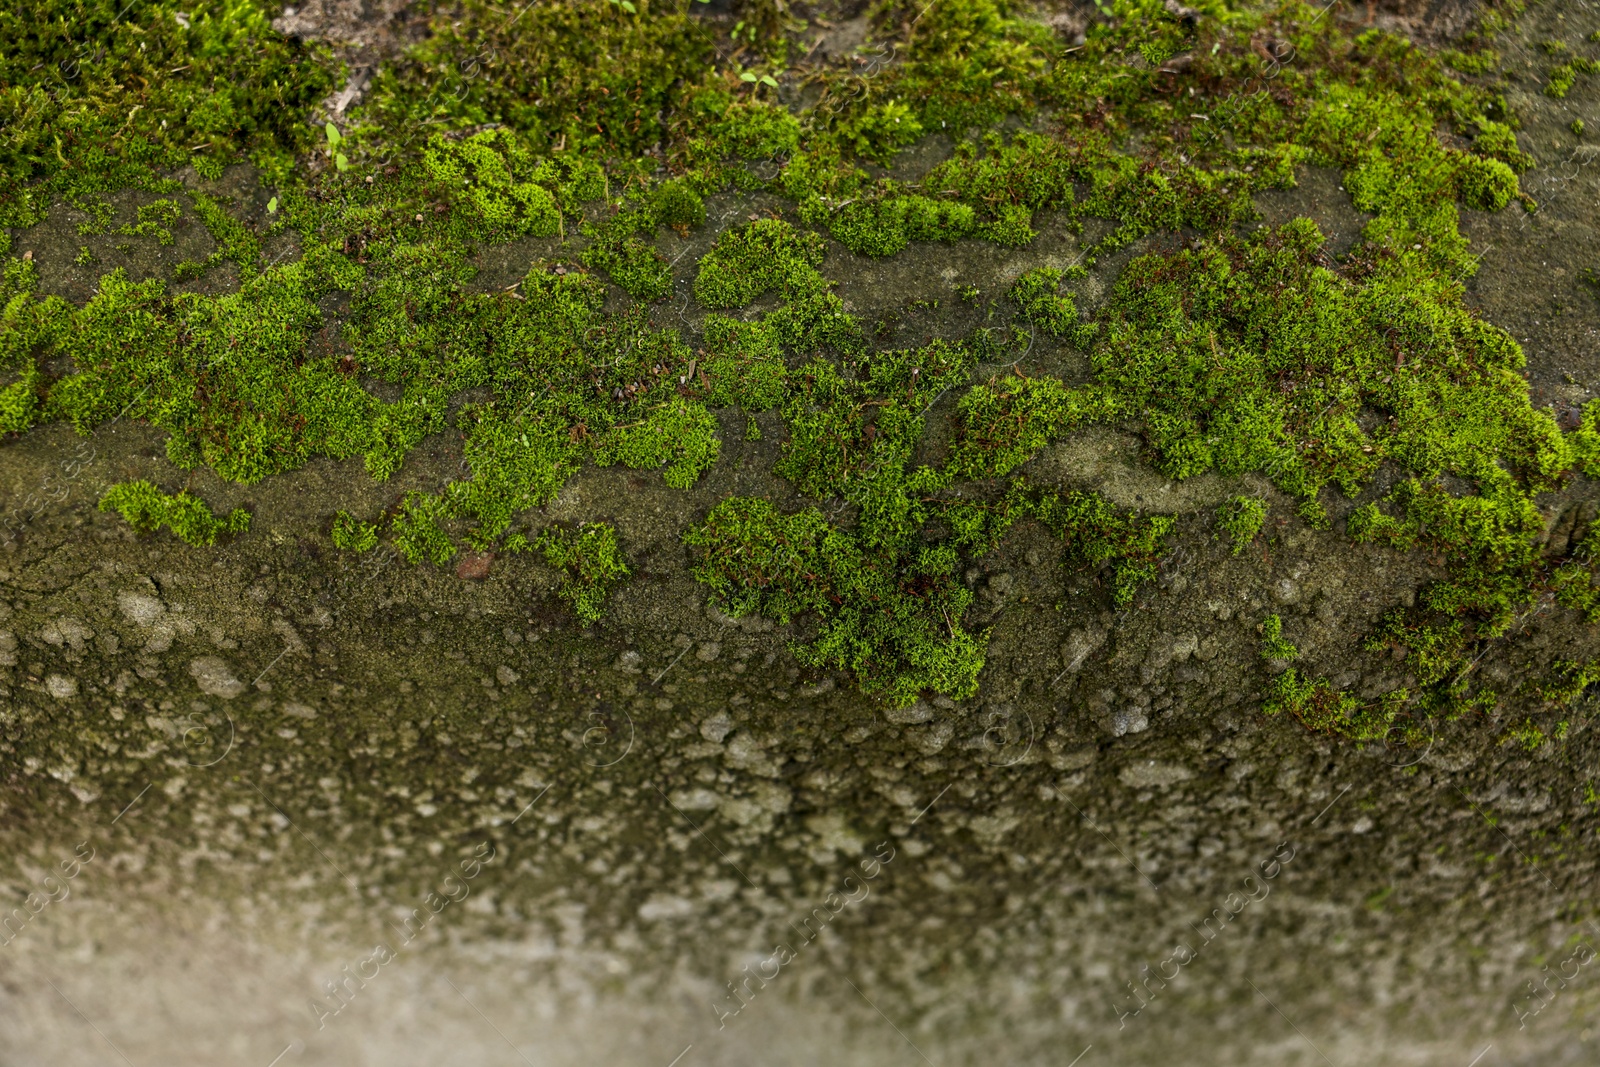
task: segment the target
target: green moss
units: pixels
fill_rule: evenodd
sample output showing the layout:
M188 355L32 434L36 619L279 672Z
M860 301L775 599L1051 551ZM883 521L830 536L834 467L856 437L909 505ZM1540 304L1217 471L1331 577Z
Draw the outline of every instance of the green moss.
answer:
M1261 626L1262 639L1261 656L1268 661L1274 660L1291 661L1299 657L1299 649L1282 636L1283 623L1280 616L1274 614L1268 617Z
M1028 510L1067 543L1067 563L1087 567L1109 566L1112 603L1121 606L1131 603L1140 587L1154 579L1165 539L1177 525L1174 516L1140 516L1132 511L1119 511L1097 493L1072 492L1063 497L1043 493L1029 501Z
M1011 287L1008 294L1027 320L1051 337L1062 337L1073 331L1077 323L1077 309L1070 296L1056 294L1063 272L1052 268L1037 268L1021 274Z
M1094 493L1048 494L1015 481L992 499L946 494L953 481L1019 462L1041 437L1017 432L1004 459L996 463L974 444L943 469L911 465L928 407L940 394L967 381L976 357L970 346L936 342L922 348L877 352L839 365L817 358L789 374L790 396L783 409L790 434L777 470L809 498L844 500L857 509L853 529L834 525L813 507L786 516L767 501L739 497L722 503L685 540L698 551L695 572L731 615L758 613L787 622L804 616L816 635L795 645L796 655L808 664L852 670L865 691L902 706L928 691L966 697L974 691L988 637L963 626L972 595L955 577L965 563L987 552L1017 520L1039 520L1062 540L1066 565L1107 570L1112 601L1124 605L1151 578L1173 519L1119 512ZM1040 395L1045 406L1063 398Z
M147 481L139 480L116 484L102 496L98 506L101 511L116 510L135 528L151 533L164 525L183 541L196 546L212 546L220 535L234 535L248 530L251 515L243 508L236 508L224 517L215 516L204 502L185 491L169 496Z
M1504 744L1508 742L1516 744L1529 752L1538 751L1548 740L1546 733L1530 719L1526 718L1521 724L1509 727L1497 737L1497 743Z
M243 273L254 273L260 269L260 241L252 229L228 212L220 201L198 191L190 191L197 213L219 248L205 265L210 266L224 259L233 260Z
M1573 705L1600 681L1600 660L1580 661L1559 658L1552 665L1547 675L1533 686L1534 696L1558 708L1563 708Z
M395 546L410 563L417 564L425 560L441 568L449 563L457 553L456 547L441 525L449 518L448 504L444 499L419 491L411 491L404 496L399 511L392 520L391 528Z
M908 26L903 62L880 73L872 96L888 100L874 104L879 115L888 115L887 105L904 100L919 124L928 130L946 129L956 136L971 126L992 124L1004 115L1027 111L1033 101L1033 81L1041 74L1054 47L1051 32L1038 22L1022 18L1023 6L1004 0L887 0L875 12L882 26Z
M356 552L365 552L375 548L378 542L378 526L371 524L363 523L348 512L341 510L336 513L331 532L331 539L336 548Z
M120 0L29 0L0 11L0 123L9 133L0 151L0 224L16 225L36 222L53 195L84 202L105 191L130 185L155 187L158 173L190 164L208 169L245 156L277 173L289 172L293 152L309 143L302 116L333 87L337 71L316 48L280 37L269 26L277 8L247 0L234 3L189 5L185 14L160 5L129 14Z
M715 314L706 316L703 326L707 355L699 365L695 384L705 390L704 401L711 407L737 406L752 412L765 411L778 405L784 397L786 374L780 344L774 330L762 324L743 322Z
M1115 410L1104 391L1089 389L1073 390L1051 377L1030 378L1015 374L975 386L966 392L957 403L955 440L945 467L949 475L958 478L994 478L1009 474L1052 438L1062 436L1087 423L1112 416Z
M508 542L508 547L515 549L540 549L549 565L561 571L563 576L558 594L571 605L578 616L586 621L596 621L602 617L604 602L616 586L631 573L619 548L614 527L604 523L588 523L572 531L560 526L546 527L531 544L524 541Z
M1534 159L1520 150L1514 131L1509 125L1485 119L1479 123L1479 131L1474 140L1474 147L1481 155L1503 161L1519 174L1533 166Z
M562 224L557 196L548 186L556 186L562 176L559 164L537 157L526 142L506 129L483 131L460 141L448 141L436 134L422 154L422 166L429 179L451 192L456 210L488 239L555 235Z
M842 137L860 157L874 163L887 164L896 151L918 141L925 130L909 105L899 100L889 100L865 109L840 125L839 132Z
M965 697L976 691L986 633L971 634L960 623L973 595L953 578L954 550L925 547L891 568L857 537L832 525L815 508L784 516L766 501L735 497L714 507L704 522L686 535L685 542L699 551L693 575L709 587L727 613L736 617L758 613L785 623L805 614L818 618L815 639L795 646L795 655L806 664L853 671L864 691L897 705L911 704L925 689Z
M1562 606L1582 612L1590 623L1600 623L1600 575L1596 572L1600 564L1600 522L1591 522L1583 538L1574 545L1569 559L1556 567L1551 577L1557 601Z
M780 290L784 297L816 290L822 282L816 270L823 258L823 243L819 235L800 231L780 219L763 219L721 233L712 249L699 262L694 285L695 296L706 308L740 308L770 290Z
M172 461L248 483L321 457L362 456L372 477L388 478L423 435L448 430L452 398L475 391L456 417L471 477L404 498L389 530L407 559L448 564L461 543L488 550L588 462L658 470L671 487L691 486L719 454L713 407L780 411L788 430L779 472L819 506L787 514L732 500L690 535L704 578L731 607L801 619L806 661L854 670L867 690L899 703L927 691L970 693L983 660L983 632L963 629L964 572L1018 522L1041 522L1061 540L1063 565L1095 570L1111 603L1128 604L1152 577L1172 519L1118 511L1094 494L1043 494L1015 474L1047 442L1090 423L1127 421L1166 475L1265 473L1311 523L1327 525L1324 490L1358 495L1385 461L1402 473L1394 491L1353 518L1351 536L1442 557L1450 576L1424 590L1422 606L1372 639L1439 667L1419 672L1420 692L1361 707L1290 667L1271 700L1316 729L1374 737L1409 710L1493 706L1493 694L1464 687L1462 666L1537 594L1592 613L1596 596L1587 558L1545 564L1532 549L1531 500L1574 469L1600 472L1600 405L1569 435L1529 404L1517 345L1462 306L1461 282L1472 272L1456 204L1496 211L1521 193L1515 174L1529 166L1493 90L1458 81L1438 58L1380 31L1352 35L1308 4L1174 16L1154 2L1109 0L1075 51L1001 0L889 0L870 15L897 60L864 74L814 71L815 106L791 115L754 68L717 70L719 44L784 62L776 7L747 12L736 43L680 0L631 6L587 0L507 12L473 0L434 15L431 35L385 68L363 100L313 146L299 118L338 81L330 63L264 32L265 12L250 5L118 23L102 7L74 8L109 45L92 77L55 84L71 34L53 21L35 40L0 15L1 71L19 134L1 154L0 221L33 221L50 196L67 195L109 233L107 190L131 183L169 195L155 173L190 159L160 131L212 130L193 162L204 177L251 151L275 191L272 227L260 233L212 197L191 194L219 252L175 271L187 279L228 257L240 264L240 292L209 298L110 273L85 308L35 296L30 265L8 266L0 333L0 430L63 418L83 432L121 414L163 430ZM862 255L894 255L913 241L971 238L1022 246L1046 217L1077 232L1091 216L1109 222L1085 264L1148 234L1186 230L1184 250L1136 258L1093 321L1081 321L1055 270L1024 273L1009 293L1021 320L1088 352L1093 378L1080 386L1020 369L973 385L977 363L1017 364L1029 331L1003 322L966 338L874 352L821 273L824 239L775 218L723 232L695 272L694 294L708 310L742 308L770 293L777 306L753 321L708 314L698 350L636 303L607 296L599 271L639 303L661 299L674 281L658 231L703 226L708 196L764 187L797 203L799 219ZM1374 218L1337 270L1309 221L1238 237L1259 190L1288 187L1304 162L1340 168L1354 205ZM576 226L588 243L497 294L478 291L472 266L485 247L527 237L568 239ZM937 130L956 141L953 155L917 183L873 182L862 168ZM914 463L930 407L955 390L955 436L938 466ZM1260 81L1259 39L1270 33L1297 49L1268 92L1238 91ZM966 139L969 128L1049 109L1052 129ZM1238 548L1261 522L1238 497L1217 519ZM126 231L164 238L176 200L148 205ZM262 266L261 240L281 233L302 251L299 263ZM363 544L377 531L341 515L335 540ZM271 76L270 112L232 90ZM140 44L189 73L157 80ZM399 390L389 402L359 387L363 375ZM347 303L337 336L319 308ZM1481 39L1456 68L1487 62ZM770 535L801 546L778 557ZM229 87L189 101L198 85ZM1187 51L1181 70L1155 67Z
M1452 575L1424 590L1425 605L1452 617L1471 613L1479 619L1479 632L1486 637L1498 636L1510 626L1516 610L1532 596L1531 586L1538 564L1534 538L1544 525L1537 509L1508 473L1491 466L1480 471L1480 494L1455 497L1440 485L1413 479L1401 483L1388 497L1399 515L1386 514L1376 505L1365 505L1349 519L1349 534L1358 541L1380 540L1403 550L1423 546L1450 559Z
M714 44L689 13L689 0L663 0L634 15L604 0L587 0L531 5L510 18L505 10L481 0L434 14L429 36L379 73L360 116L382 132L370 139L390 145L403 144L423 125L462 129L493 123L515 130L541 151L633 157L668 137L667 117L683 105L709 72Z
M1400 691L1374 703L1364 704L1352 695L1336 690L1326 680L1306 678L1295 666L1284 666L1267 684L1263 711L1270 715L1289 713L1309 729L1336 734L1354 740L1381 740L1388 736L1408 694ZM1270 663L1285 664L1299 657L1299 650L1282 635L1282 618L1272 614L1262 624L1262 658Z
M659 299L671 289L671 274L666 262L653 245L636 234L630 233L623 236L598 240L585 250L583 258L584 265L606 272L616 284L638 300L652 301Z
M180 216L179 204L175 200L164 198L136 208L136 223L122 225L115 233L125 236L153 236L163 247L172 245L175 239L169 228Z
M1559 65L1550 71L1549 80L1544 89L1545 95L1558 99L1564 98L1575 84L1579 75L1592 75L1600 72L1600 62L1579 57L1570 62Z
M889 194L876 199L861 200L841 208L829 221L832 235L853 252L876 257L888 256L900 252L911 241L953 240L971 233L975 226L973 209L965 204L934 200L922 196Z
M1497 211L1505 207L1519 192L1519 183L1515 172L1505 163L1497 159L1468 158L1456 175L1461 202L1469 207L1486 211Z
M1246 496L1234 496L1217 509L1216 526L1221 533L1226 534L1233 544L1233 555L1238 555L1258 536L1267 516L1267 505L1261 498Z
M19 379L0 389L0 433L20 433L26 431L37 421L41 407L39 396L44 379L42 374L30 363L23 370Z

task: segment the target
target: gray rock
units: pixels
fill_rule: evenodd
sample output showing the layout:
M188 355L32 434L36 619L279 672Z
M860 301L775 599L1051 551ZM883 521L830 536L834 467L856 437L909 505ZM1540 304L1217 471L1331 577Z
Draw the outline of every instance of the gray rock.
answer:
M1146 710L1135 705L1112 713L1110 723L1110 732L1117 737L1142 732L1150 727Z
M232 674L231 669L225 661L216 656L203 656L190 660L189 671L203 693L227 699L236 697L244 691L245 685Z
M899 724L918 724L928 722L934 718L934 709L928 704L922 701L918 701L907 707L886 709L884 713L886 718L891 722Z
M1063 668L1068 674L1080 670L1090 655L1104 644L1107 636L1106 629L1096 626L1073 629L1061 646L1060 653Z
M1133 788L1164 787L1193 778L1193 772L1181 764L1152 760L1140 760L1123 767L1118 773L1118 778L1123 784Z
M733 728L733 723L726 713L720 712L700 722L699 731L701 736L711 742L720 744Z

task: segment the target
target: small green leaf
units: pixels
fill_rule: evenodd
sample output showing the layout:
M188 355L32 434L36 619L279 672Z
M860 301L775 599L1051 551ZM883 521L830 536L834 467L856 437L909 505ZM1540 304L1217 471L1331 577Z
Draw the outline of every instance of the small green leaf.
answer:
M770 75L762 75L760 79L761 83L775 88L778 86L778 82Z
M278 207L278 198L274 196L269 201L267 205L267 211L271 214L275 214Z
M758 80L757 75L752 72L747 71L739 75L742 81L753 83Z
M620 6L627 12L631 14L637 14L637 9L634 3L629 0L620 0Z
M336 153L335 158L335 163L338 170L343 171L347 170L349 166L348 158L342 153Z
M329 122L325 124L325 130L326 136L331 148L336 150L342 139L340 133L333 123Z

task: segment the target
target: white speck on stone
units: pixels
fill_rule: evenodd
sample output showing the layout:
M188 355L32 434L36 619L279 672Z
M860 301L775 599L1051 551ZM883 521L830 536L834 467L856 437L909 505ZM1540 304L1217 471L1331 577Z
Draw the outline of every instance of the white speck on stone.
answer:
M514 684L520 680L520 674L507 665L500 665L496 671L496 677L500 685L508 687Z
M59 700L66 700L77 696L79 691L79 685L76 679L70 676L59 674L51 674L45 680L44 684L47 691L53 697Z
M195 679L202 692L229 700L241 694L245 687L232 673L227 663L217 656L202 656L190 661L189 672Z
M1373 829L1374 823L1370 817L1364 816L1360 816L1352 826L1352 832L1359 834L1364 834Z
M282 711L286 715L308 720L316 718L317 712L314 708L302 703L291 701L285 703L282 707Z

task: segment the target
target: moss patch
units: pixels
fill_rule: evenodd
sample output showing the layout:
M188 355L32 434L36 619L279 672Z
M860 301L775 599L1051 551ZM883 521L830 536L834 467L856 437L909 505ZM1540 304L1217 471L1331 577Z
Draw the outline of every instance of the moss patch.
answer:
M242 533L249 528L250 514L242 508L235 508L225 516L215 516L202 500L185 491L168 495L147 481L140 480L117 484L107 491L98 503L101 511L116 510L131 526L150 533L164 526L183 541L196 546L211 546L220 536Z

